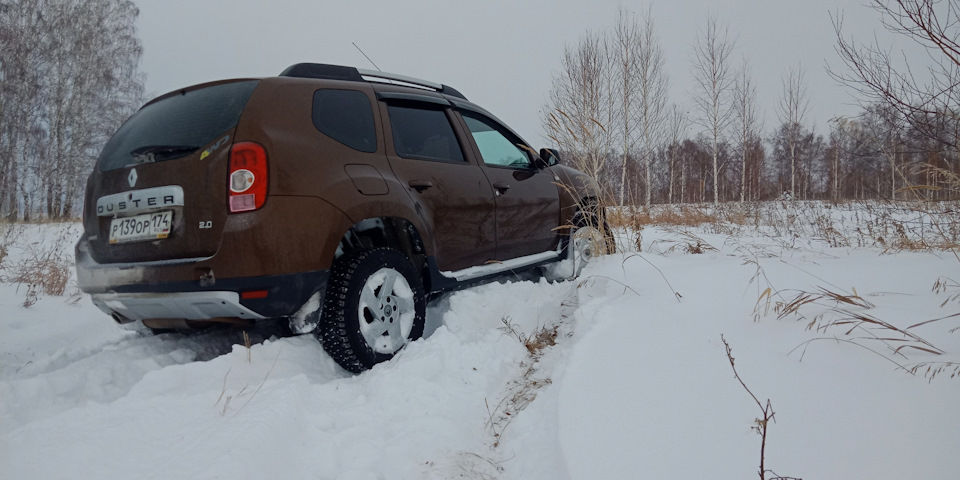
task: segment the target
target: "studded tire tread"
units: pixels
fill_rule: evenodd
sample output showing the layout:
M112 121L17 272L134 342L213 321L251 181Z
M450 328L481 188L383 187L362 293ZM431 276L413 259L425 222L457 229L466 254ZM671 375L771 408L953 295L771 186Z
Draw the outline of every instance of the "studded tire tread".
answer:
M358 312L359 295L366 279L382 268L392 268L404 276L413 290L416 313L412 329L406 340L412 341L422 337L425 321L426 297L413 265L401 252L388 248L374 248L347 253L335 261L332 267L320 320L316 333L324 349L337 363L350 372L359 373L393 357L396 354L380 354L368 347L360 331Z

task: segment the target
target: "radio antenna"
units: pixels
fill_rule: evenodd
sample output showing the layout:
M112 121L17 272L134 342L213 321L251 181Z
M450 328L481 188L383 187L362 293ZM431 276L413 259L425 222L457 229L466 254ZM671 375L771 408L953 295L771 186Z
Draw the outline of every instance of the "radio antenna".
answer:
M382 69L381 69L371 60L355 42L351 42L354 47L379 71L382 72Z

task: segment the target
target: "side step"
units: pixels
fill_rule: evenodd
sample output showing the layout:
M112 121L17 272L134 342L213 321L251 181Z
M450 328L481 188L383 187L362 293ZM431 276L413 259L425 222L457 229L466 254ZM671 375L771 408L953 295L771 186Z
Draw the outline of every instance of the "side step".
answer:
M439 273L445 277L453 279L459 282L470 282L481 278L504 273L514 270L522 269L544 263L560 259L561 252L557 251L548 251L537 254L521 257L503 261L492 262L482 266L478 266L456 271L442 271Z

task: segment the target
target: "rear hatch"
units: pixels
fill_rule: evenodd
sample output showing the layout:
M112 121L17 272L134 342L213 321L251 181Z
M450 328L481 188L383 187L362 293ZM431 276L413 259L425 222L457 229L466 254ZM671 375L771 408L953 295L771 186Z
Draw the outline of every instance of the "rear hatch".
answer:
M229 158L234 132L247 102L259 80L233 80L195 86L159 97L144 106L123 125L107 143L99 158L97 167L88 180L85 203L84 223L92 257L99 263L118 263L171 260L211 256L217 251L227 214L227 187Z

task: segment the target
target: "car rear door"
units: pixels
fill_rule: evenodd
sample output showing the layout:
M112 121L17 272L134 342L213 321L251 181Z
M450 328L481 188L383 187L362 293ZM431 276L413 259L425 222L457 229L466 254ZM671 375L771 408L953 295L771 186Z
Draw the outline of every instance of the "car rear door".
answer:
M465 152L462 146L467 139L457 135L452 123L456 119L448 103L441 98L412 94L392 94L380 93L381 116L389 121L386 138L388 160L398 180L405 185L417 209L430 232L421 232L427 241L432 238L438 267L443 271L454 271L483 264L495 258L496 246L496 221L494 195L486 176Z
M246 104L258 84L259 80L230 80L195 86L161 97L149 103L129 119L107 143L88 182L84 218L86 235L90 240L91 255L98 263L126 263L212 256L218 249L227 212L227 166L235 129Z

